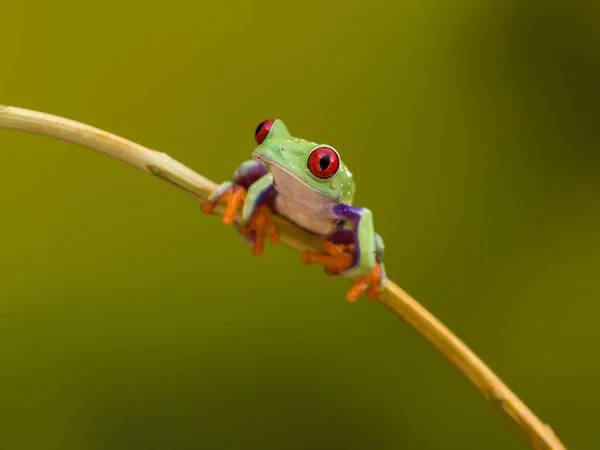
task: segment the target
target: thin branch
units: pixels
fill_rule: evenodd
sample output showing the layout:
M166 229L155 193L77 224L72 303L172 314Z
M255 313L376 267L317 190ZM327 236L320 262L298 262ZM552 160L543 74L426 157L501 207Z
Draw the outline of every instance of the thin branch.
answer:
M510 421L534 449L566 449L549 426L541 422L535 415L462 341L421 305L389 279L378 300L421 335L462 372L483 395L492 404ZM123 161L178 188L198 201L204 201L217 185L164 153L158 152L96 128L60 117L14 107L0 105L0 128L13 129L43 135L77 144ZM287 220L276 216L275 221L280 231L281 241L300 251L308 250L319 251L321 247L321 239L299 228ZM220 208L216 213L223 213Z

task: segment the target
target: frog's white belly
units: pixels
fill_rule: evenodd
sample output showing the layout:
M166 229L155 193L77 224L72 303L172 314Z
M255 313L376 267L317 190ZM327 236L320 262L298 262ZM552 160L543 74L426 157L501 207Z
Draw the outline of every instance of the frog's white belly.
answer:
M282 195L277 195L275 199L275 209L278 214L287 218L299 226L307 230L322 236L328 236L338 229L338 227L335 222L336 218L331 211L321 211L312 208L308 205L299 201L295 198L289 197Z
M274 177L274 185L276 192L274 208L278 214L287 218L301 227L322 236L329 236L339 228L339 219L332 210L338 203L319 194L300 180L277 168L272 166L271 171Z

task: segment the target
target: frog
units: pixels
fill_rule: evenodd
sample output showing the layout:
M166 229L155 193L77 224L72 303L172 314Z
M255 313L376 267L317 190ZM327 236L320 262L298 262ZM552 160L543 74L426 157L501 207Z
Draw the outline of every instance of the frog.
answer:
M273 243L279 242L279 232L273 220L274 215L285 218L301 228L323 239L321 252L305 251L301 253L301 262L305 264L323 264L326 275L337 275L353 281L353 285L346 295L348 301L355 302L364 292L369 300L375 300L383 290L386 282L386 274L382 260L384 253L384 242L380 235L375 232L372 212L368 208L353 206L356 187L352 174L334 147L292 136L281 119L268 119L259 123L254 132L256 144L250 159L241 163L234 172L232 179L221 183L208 197L201 207L206 214L213 214L218 204L225 204L222 220L227 225L233 224L246 241L252 244L252 253L257 256L263 254L266 237ZM241 208L241 220L235 220Z

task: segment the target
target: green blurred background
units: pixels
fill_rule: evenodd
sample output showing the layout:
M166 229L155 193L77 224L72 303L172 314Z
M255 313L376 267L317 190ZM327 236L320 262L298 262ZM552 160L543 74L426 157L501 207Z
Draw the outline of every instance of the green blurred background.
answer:
M0 67L0 103L48 112L91 124L167 153L217 182L229 178L238 163L250 156L255 126L264 118L281 117L294 135L336 146L358 182L357 203L371 208L385 243L388 274L460 336L573 449L599 448L600 342L599 132L600 14L597 2L481 2L474 0L423 2L207 2L173 1L155 6L148 2L37 1L2 4L3 33ZM527 449L515 431L445 359L387 310L365 300L350 305L345 299L346 281L323 276L321 267L300 265L298 253L282 245L269 246L261 259L234 232L174 189L117 161L67 143L11 131L0 131L1 192L0 448L5 449L483 449Z

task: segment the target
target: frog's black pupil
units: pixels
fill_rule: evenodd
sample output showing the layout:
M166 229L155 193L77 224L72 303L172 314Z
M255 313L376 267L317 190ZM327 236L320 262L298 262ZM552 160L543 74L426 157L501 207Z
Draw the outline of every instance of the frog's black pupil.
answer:
M264 122L263 122L261 123L257 126L257 127L255 131L255 137L257 137L262 128L264 124Z
M330 155L326 155L322 157L319 162L319 165L322 171L324 171L329 167L330 163Z

